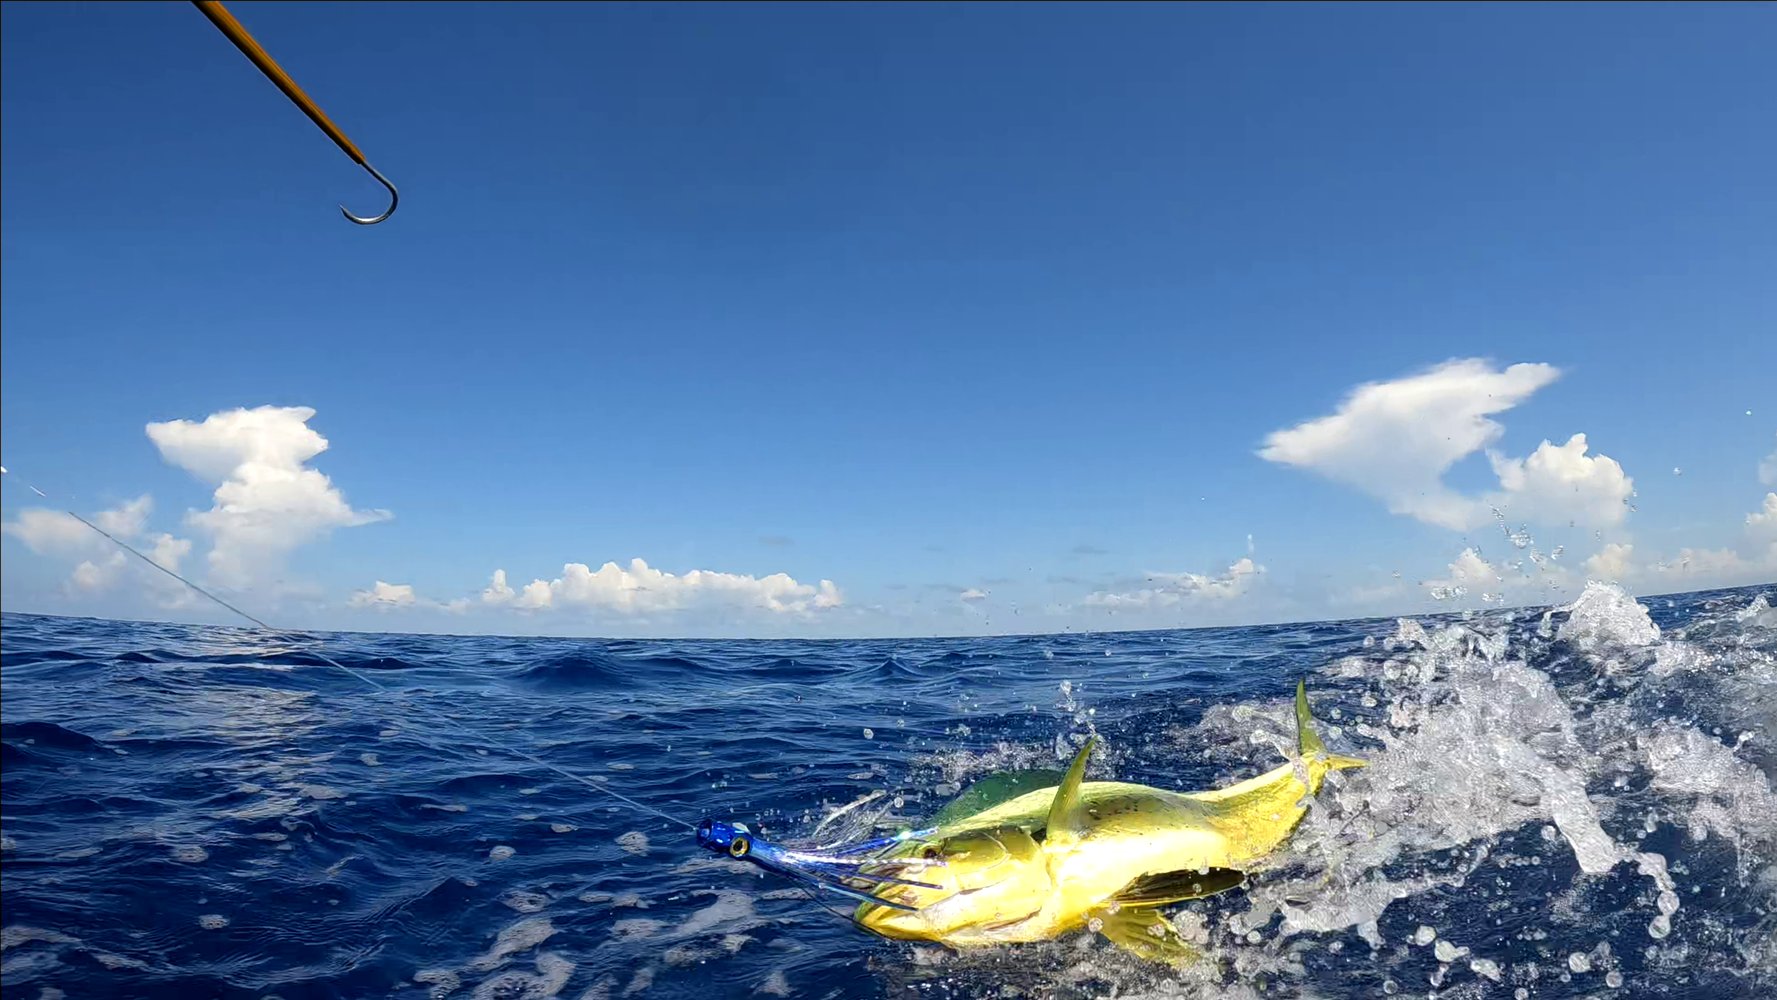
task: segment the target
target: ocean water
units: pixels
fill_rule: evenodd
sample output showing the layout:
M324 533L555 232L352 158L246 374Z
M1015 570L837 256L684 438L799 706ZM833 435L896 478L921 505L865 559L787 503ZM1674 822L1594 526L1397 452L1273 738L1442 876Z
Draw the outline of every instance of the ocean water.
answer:
M913 641L615 641L348 634L267 635L250 630L9 615L3 616L4 990L9 997L1131 997L1768 997L1777 989L1777 587L1636 600L1596 584L1573 607L1460 616L1185 631ZM689 831L502 752L487 741L518 746L692 822L708 814L761 823L773 837L805 836L830 815L850 834L919 819L970 780L1007 766L1056 765L1092 732L1110 749L1094 774L1181 788L1209 787L1276 766L1290 741L1289 696L1303 676L1329 745L1375 763L1332 778L1286 852L1245 889L1180 907L1174 920L1209 956L1183 975L1141 964L1085 933L1053 943L964 954L872 938L788 883L696 850ZM379 691L321 662L315 649L377 679Z

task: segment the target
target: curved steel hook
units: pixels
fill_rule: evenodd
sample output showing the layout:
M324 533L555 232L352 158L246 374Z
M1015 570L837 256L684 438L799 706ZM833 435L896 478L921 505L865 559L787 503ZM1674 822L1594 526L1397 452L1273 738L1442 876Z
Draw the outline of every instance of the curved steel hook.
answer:
M398 191L388 179L367 162L362 152L328 117L218 0L193 0L196 7L282 92L354 162L365 168L391 194L391 202L387 210L376 216L362 217L354 215L341 204L340 209L347 220L360 225L373 225L384 221L392 215L399 201Z
M391 196L391 204L382 214L372 217L362 217L354 215L341 204L339 208L346 219L358 225L373 225L387 220L395 211L399 202L399 193L395 186L373 166L367 162L360 163L373 177L387 189Z

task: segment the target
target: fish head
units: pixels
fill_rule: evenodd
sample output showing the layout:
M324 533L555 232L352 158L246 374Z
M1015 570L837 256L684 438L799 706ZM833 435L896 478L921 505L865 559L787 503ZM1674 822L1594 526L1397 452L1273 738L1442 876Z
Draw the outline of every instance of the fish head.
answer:
M1031 832L1014 825L958 831L941 839L913 843L899 853L911 862L897 874L906 879L929 884L933 887L885 885L876 894L909 909L868 902L860 904L853 918L863 927L886 937L917 940L940 940L971 931L986 931L1020 922L1038 913L1051 895L1052 883L1042 845Z

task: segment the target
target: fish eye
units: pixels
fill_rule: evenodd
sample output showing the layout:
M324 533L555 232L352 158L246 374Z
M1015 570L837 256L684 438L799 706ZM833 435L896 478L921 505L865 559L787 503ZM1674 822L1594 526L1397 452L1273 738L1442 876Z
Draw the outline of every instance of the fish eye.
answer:
M750 847L750 839L741 835L736 835L728 848L731 856L738 859L743 858L749 853Z
M920 851L920 857L924 859L933 859L939 856L941 850L935 845L927 845Z

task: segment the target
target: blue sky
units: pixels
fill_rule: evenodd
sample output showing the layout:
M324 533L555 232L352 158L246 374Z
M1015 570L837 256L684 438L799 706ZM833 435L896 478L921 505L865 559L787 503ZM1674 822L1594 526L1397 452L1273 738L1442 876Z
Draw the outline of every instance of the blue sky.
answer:
M1546 601L1602 576L1649 593L1777 578L1777 459L1777 134L1770 130L1777 23L1766 6L901 6L235 5L240 19L403 190L402 209L384 226L351 227L332 206L378 212L383 195L187 4L5 5L3 29L3 236L4 606L6 610L203 619L212 617L44 518L20 476L113 523L169 562L287 624L354 628L607 634L918 634L1197 625ZM1502 503L1525 548L1510 543L1484 509ZM590 581L563 566L620 564Z

